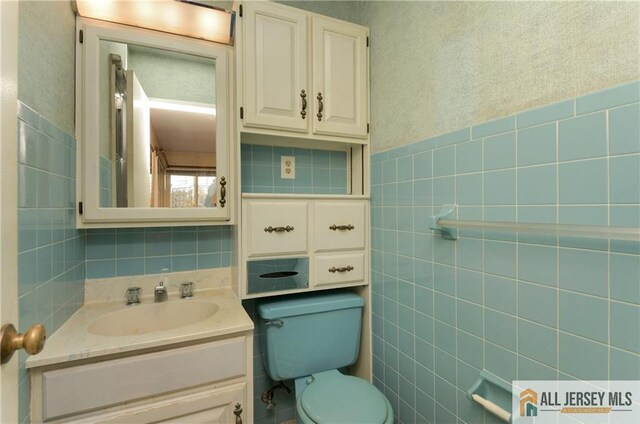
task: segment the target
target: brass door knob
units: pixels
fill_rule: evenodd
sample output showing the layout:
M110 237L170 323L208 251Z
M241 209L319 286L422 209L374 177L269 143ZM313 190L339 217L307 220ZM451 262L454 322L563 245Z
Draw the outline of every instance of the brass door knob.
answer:
M0 362L3 364L9 361L16 350L23 349L30 355L34 355L40 353L44 347L46 339L46 330L44 326L40 324L33 325L23 334L19 334L16 330L13 324L5 324L0 330Z

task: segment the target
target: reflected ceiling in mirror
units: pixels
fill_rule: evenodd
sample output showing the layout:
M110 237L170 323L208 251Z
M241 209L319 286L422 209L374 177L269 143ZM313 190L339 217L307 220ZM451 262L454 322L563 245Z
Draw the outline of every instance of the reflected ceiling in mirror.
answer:
M100 107L100 207L150 207L173 208L216 207L216 64L214 59L131 44L100 40Z

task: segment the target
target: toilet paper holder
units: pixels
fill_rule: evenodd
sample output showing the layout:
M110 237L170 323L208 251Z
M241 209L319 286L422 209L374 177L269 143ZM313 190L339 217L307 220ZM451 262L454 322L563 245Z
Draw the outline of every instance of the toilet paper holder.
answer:
M467 391L467 397L479 404L491 413L499 418L503 421L508 423L512 423L511 411L511 399L512 393L511 384L486 370L481 370L479 376L472 386Z

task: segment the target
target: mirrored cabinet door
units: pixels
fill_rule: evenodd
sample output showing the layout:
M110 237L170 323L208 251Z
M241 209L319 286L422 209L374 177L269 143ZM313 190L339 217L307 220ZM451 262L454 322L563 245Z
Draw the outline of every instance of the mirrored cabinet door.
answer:
M83 202L81 218L84 224L114 223L129 223L157 225L174 221L209 224L217 220L226 223L231 216L233 179L231 173L232 132L229 127L229 47L193 39L97 21L78 18L78 27L83 35L77 51L78 89L78 125L81 144L81 170L83 177L79 179L79 201Z

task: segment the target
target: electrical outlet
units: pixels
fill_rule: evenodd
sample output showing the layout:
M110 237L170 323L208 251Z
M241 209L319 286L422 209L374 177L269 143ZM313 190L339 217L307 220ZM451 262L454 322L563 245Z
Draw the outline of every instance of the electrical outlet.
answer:
M281 156L281 179L295 179L295 157L291 156Z

